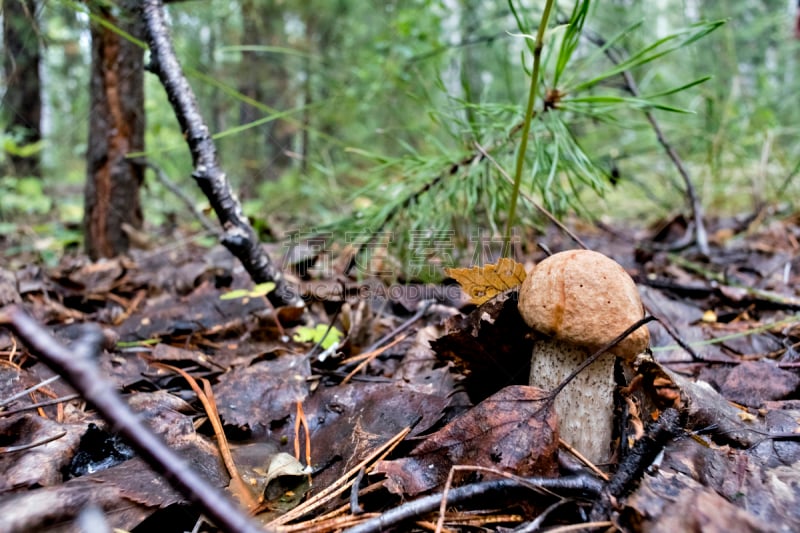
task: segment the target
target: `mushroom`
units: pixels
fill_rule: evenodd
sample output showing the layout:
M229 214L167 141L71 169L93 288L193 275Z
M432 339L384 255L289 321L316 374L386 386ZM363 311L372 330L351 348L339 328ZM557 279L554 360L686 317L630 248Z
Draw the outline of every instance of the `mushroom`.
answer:
M636 285L620 264L597 252L585 250L572 250L555 254L538 263L528 275L520 288L518 308L523 319L536 333L533 349L529 384L545 390L553 390L590 355L609 343L644 316L644 310ZM617 357L629 362L649 346L649 331L642 326L635 331L585 369L558 394L554 401L559 420L559 436L596 464L607 463L612 457L612 443L614 424L615 361Z

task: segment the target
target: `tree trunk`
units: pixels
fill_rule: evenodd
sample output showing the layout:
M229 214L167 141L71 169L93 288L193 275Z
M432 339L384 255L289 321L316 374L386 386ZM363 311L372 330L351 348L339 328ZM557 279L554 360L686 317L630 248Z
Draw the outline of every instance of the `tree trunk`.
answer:
M7 132L15 138L16 144L20 147L38 142L41 138L41 83L39 74L40 52L39 38L37 34L36 14L37 4L34 0L3 0L3 32L4 56L3 63L6 82L6 89L2 104L2 118ZM4 173L21 177L28 176L41 177L39 154L33 154L27 157L12 153L7 153L7 167Z
M143 50L116 33L96 23L91 23L92 61L90 91L90 119L87 158L84 227L86 250L91 258L112 257L126 252L130 246L125 226L140 229L143 221L139 192L145 168L134 160L125 158L128 153L144 150L144 135L145 127L143 73ZM123 0L115 5L95 4L96 13L106 21L139 39L143 39L143 29L138 2L134 0Z

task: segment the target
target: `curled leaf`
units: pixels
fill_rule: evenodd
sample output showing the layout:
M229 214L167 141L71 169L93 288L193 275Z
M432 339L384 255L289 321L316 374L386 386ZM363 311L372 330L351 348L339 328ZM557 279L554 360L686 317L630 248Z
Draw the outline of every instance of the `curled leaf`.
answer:
M520 285L527 276L523 265L509 258L502 258L495 264L491 264L481 267L445 269L445 273L457 281L464 291L470 298L471 303L479 305L487 301L500 293Z

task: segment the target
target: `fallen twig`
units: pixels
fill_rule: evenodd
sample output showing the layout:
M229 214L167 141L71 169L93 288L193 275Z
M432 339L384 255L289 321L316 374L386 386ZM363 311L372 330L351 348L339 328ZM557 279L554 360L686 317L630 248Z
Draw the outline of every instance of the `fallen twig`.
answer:
M102 330L97 325L86 325L82 335L69 349L61 344L43 327L18 307L12 306L0 311L0 325L6 326L22 340L31 351L82 395L113 428L117 432L124 437L137 452L155 471L160 473L186 498L198 504L204 514L224 531L241 533L265 533L263 529L255 523L221 491L211 485L196 473L183 458L146 427L117 393L111 382L103 375L97 362L103 340Z
M598 500L593 507L590 515L593 520L604 520L608 518L613 504L623 496L631 492L646 470L663 450L668 442L684 433L683 424L683 416L675 409L669 409L665 410L658 419L641 439L637 440L632 449L628 451L619 466L617 471L604 491L604 497Z
M9 417L24 412L37 409L48 406L55 405L81 397L77 394L71 394L69 395L55 398L39 402L14 409L5 411L0 409L0 418L5 417Z
M492 494L531 490L531 487L551 491L563 496L590 499L600 497L604 484L599 480L589 475L578 475L554 479L550 478L523 478L525 485L515 479L505 479L481 482L450 489L447 498L448 505L462 503L473 498ZM401 523L437 510L441 503L444 493L438 492L406 503L346 530L345 533L376 533L394 527Z
M319 493L310 498L298 506L270 522L271 526L278 527L301 517L345 492L354 482L362 468L370 471L374 464L386 457L409 433L411 428L407 426L396 435L380 446L358 464L346 472L335 482Z
M195 393L205 409L208 419L212 426L217 439L218 448L224 464L231 478L230 488L242 504L251 512L256 508L258 504L239 472L230 450L209 382L205 379L200 379L203 387L190 375L182 369L165 363L153 362L152 366L174 372L184 378Z
M66 436L67 432L62 432L42 439L31 443L16 446L0 447L0 454L13 453L23 451L37 447L48 443Z

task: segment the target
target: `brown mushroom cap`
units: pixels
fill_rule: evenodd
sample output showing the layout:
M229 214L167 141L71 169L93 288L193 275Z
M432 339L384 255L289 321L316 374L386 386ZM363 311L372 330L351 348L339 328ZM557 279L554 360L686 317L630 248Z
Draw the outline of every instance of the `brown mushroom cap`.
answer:
M571 250L552 255L539 263L529 274L521 286L518 305L521 316L530 327L545 335L594 351L607 344L644 316L643 306L635 282L620 265L611 259L597 252L585 250ZM620 357L631 359L646 349L649 343L649 333L646 327L640 327L610 351Z

